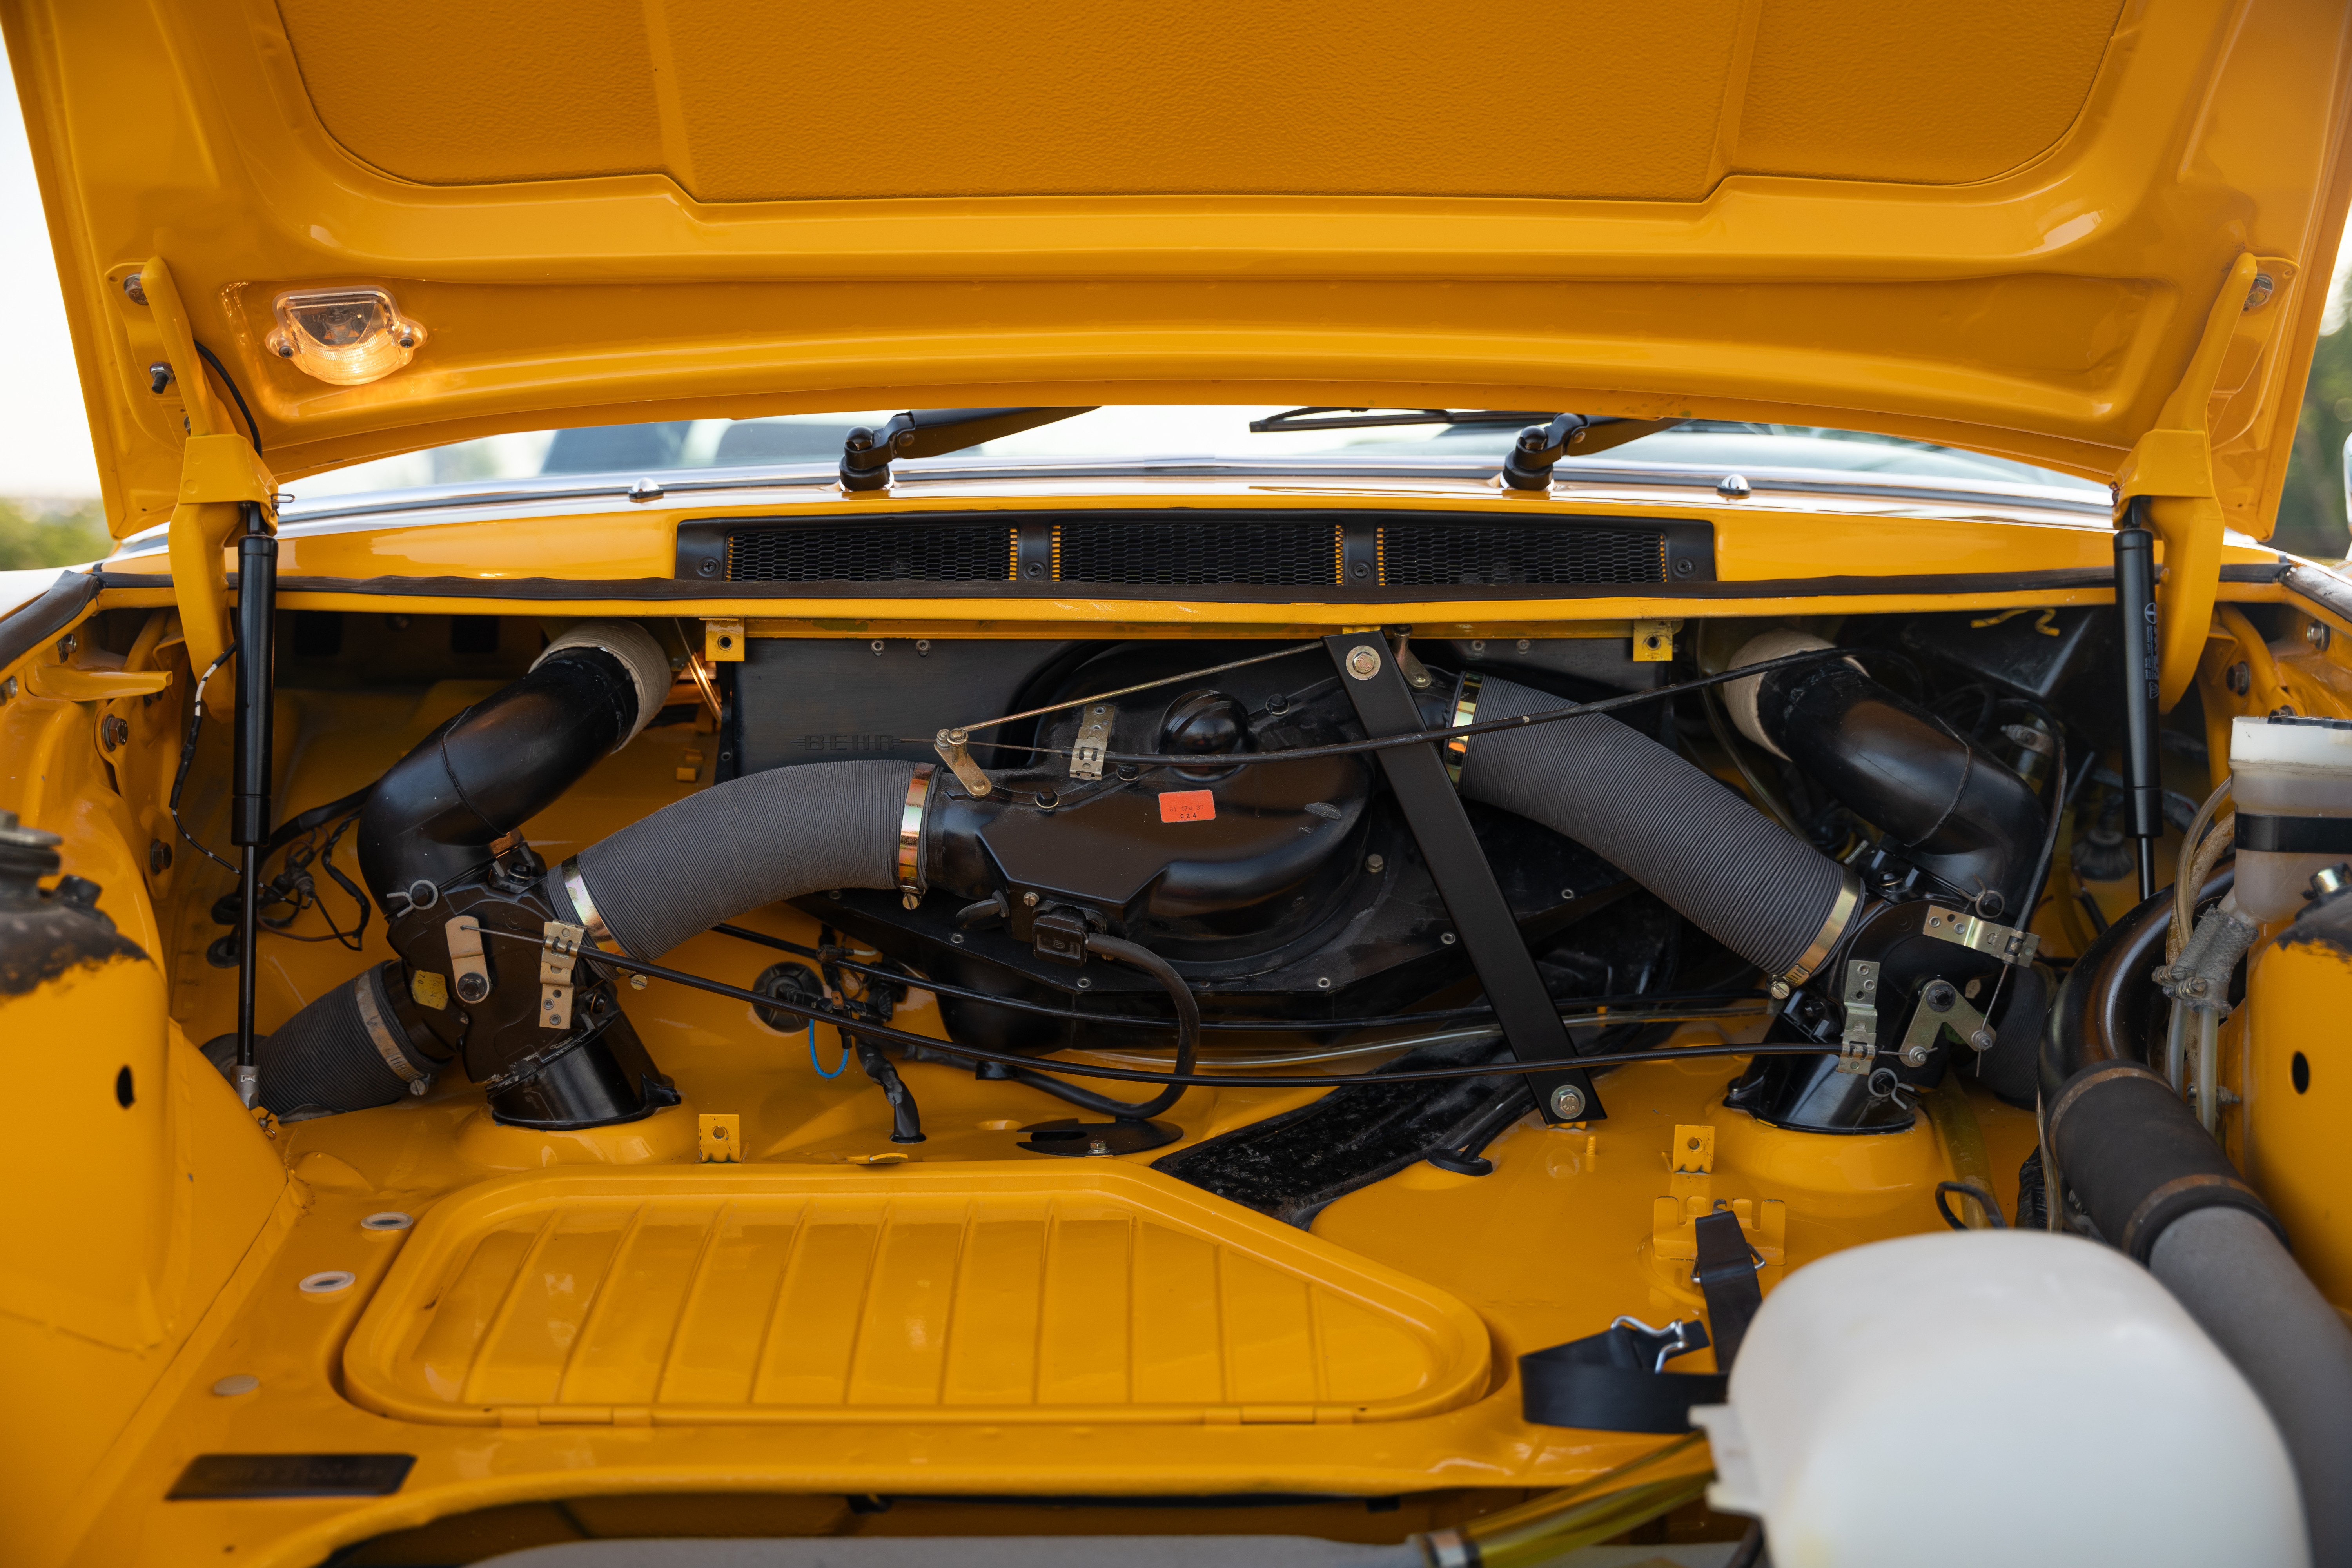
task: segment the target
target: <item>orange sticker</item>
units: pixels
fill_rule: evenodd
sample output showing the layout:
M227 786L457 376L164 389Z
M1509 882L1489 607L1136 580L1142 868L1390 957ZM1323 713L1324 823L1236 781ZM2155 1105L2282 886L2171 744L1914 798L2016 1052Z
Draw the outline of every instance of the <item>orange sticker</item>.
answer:
M1163 823L1175 823L1213 820L1216 814L1214 795L1207 790L1161 793L1158 797L1160 817Z

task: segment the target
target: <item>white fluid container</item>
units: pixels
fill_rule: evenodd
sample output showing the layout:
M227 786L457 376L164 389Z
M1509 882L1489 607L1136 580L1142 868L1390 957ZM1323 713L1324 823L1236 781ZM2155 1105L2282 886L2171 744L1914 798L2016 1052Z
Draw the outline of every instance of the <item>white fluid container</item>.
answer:
M1762 1518L1774 1568L2307 1568L2310 1559L2299 1489L2284 1445L2258 1396L2160 1283L2124 1255L2076 1237L2002 1229L1912 1237L1851 1248L1797 1270L1765 1300L1739 1352L1724 1405L1695 1407L1691 1419L1708 1432L1717 1475L1707 1500L1717 1510Z
M2299 718L2239 717L2232 721L2231 752L2233 807L2238 814L2235 889L2238 909L2259 922L2289 920L2301 911L2312 873L2352 859L2352 848L2297 849L2294 844L2337 839L2352 846L2352 721ZM2284 844L2290 847L2264 848L2263 844Z

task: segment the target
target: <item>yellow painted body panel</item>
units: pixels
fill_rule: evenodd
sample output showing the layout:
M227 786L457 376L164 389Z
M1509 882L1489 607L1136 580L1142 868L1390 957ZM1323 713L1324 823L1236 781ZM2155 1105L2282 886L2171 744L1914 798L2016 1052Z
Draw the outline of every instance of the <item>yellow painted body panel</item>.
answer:
M2347 190L2346 7L2333 0L1887 7L1862 17L1801 0L1727 0L1660 25L1638 6L1558 22L1496 9L1433 26L1422 9L1284 10L928 13L853 43L824 17L679 0L487 21L474 8L16 0L1 10L49 211L115 528L126 534L156 520L180 486L183 394L147 390L164 335L121 284L158 255L176 276L193 330L238 376L278 477L505 428L886 405L1240 401L1561 407L1609 414L1773 417L1917 436L2108 476L2165 411L2242 255L2263 257L2277 326L2213 384L2214 492L2232 527L2267 532ZM414 365L372 385L326 386L262 348L279 289L381 282L430 332Z
M1167 1177L1117 1163L1025 1161L726 1174L707 1167L537 1175L475 1188L435 1208L371 1302L343 1354L345 1386L359 1404L396 1418L485 1426L573 1422L691 1426L749 1423L1211 1423L1392 1421L1436 1414L1485 1394L1489 1344L1476 1316L1442 1293Z
M2352 713L2351 621L2282 584L2266 534L2347 196L2352 29L2341 0L1849 7L1802 0L1721 0L1677 15L1205 6L1085 16L1029 4L857 20L681 0L529 10L307 0L1 0L118 537L101 593L0 669L0 805L50 830L142 954L0 1003L42 1099L0 1156L0 1356L21 1372L0 1442L1 1561L31 1568L296 1567L393 1531L431 1561L574 1533L743 1528L824 1533L1085 1528L1083 1511L848 1513L845 1495L1402 1497L1394 1515L1347 1501L1261 1512L1124 1509L1114 1529L1286 1529L1385 1542L1633 1458L1654 1440L1525 1423L1513 1358L1608 1324L1692 1315L1690 1205L1731 1205L1764 1258L1763 1288L1840 1248L1936 1227L1935 1182L1984 1174L2010 1211L2032 1116L1954 1087L1906 1133L1824 1140L1724 1110L1739 1058L1685 1058L1612 1072L1606 1123L1510 1129L1476 1180L1422 1164L1336 1201L1304 1236L1171 1186L1139 1156L1076 1168L1020 1152L1016 1129L1067 1109L1027 1087L909 1061L929 1141L894 1148L881 1100L735 1003L655 984L629 1009L686 1101L632 1125L555 1135L499 1125L455 1077L393 1107L262 1128L193 1047L234 1026L234 973L207 959L228 877L180 839L165 810L193 678L222 644L228 509L338 464L509 429L876 406L1234 401L1507 407L1784 420L1925 438L2069 469L2148 497L2166 552L2167 696L2193 689L2211 740L2235 712ZM919 479L855 500L828 487L415 514L288 530L283 607L404 616L499 616L512 653L548 623L594 614L729 622L764 637L1294 637L1405 621L1422 637L1687 637L1695 625L2107 604L2105 526L2026 505L1821 494L1769 505L1622 483L1519 497L1472 483L1301 479ZM1711 525L1719 579L1701 591L1381 603L670 594L681 521L1171 506L1454 510L1502 520L1656 516ZM2229 1033L2227 1145L2279 1205L2321 1285L2346 1305L2352 1251L2326 1184L2332 1076L2281 1090L2282 1064L2343 1010L2343 963L2273 947ZM352 791L494 682L384 668L362 689L279 691L278 817ZM317 383L263 346L278 289L361 281L386 286L429 333L409 367L360 387ZM644 734L526 827L554 860L708 784L707 738L676 724ZM165 1501L194 1455L413 1453L404 1486L383 1499ZM358 952L270 938L258 963L263 1029L390 953L377 921ZM2085 882L2064 839L2033 926L2063 958L2134 901L2128 880ZM1308 1088L1192 1089L1169 1115L1189 1144L1311 1100ZM182 805L195 839L225 840L226 726L206 725ZM784 1231L858 1252L826 1276L871 1289L818 1301L777 1260ZM683 969L748 982L761 961L707 934L665 956ZM244 418L191 355L215 349L253 407L259 454L237 447ZM815 922L778 908L747 923L806 941ZM898 1022L939 1035L937 1004L919 991ZM728 1130L738 1162L704 1163L705 1121ZM2200 795L2213 781L2168 755L2167 785Z

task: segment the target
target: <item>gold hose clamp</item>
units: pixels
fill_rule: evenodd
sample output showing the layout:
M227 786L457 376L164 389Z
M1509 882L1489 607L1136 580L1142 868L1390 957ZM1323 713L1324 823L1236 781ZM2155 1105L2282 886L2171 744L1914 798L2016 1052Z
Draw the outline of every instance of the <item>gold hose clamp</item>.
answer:
M922 860L924 822L932 783L937 771L935 763L915 763L904 799L898 836L897 861L898 881L905 908L916 908L926 889Z
M1475 723L1483 677L1475 673L1464 673L1457 688L1449 728L1465 728ZM1469 737L1458 737L1444 742L1442 750L1449 780L1459 788Z
M1832 955L1860 904L1863 888L1858 875L1850 868L1842 868L1842 884L1826 919L1806 949L1778 978L1791 989L1804 982Z

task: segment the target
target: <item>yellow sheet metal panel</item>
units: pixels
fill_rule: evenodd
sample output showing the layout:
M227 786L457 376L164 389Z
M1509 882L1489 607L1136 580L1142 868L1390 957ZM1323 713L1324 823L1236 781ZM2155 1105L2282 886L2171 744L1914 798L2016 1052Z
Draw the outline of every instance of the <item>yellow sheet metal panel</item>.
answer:
M1393 402L1803 419L1937 438L2105 474L2155 419L2237 254L2283 258L2301 269L2279 298L2291 315L2221 432L2216 477L2237 527L2266 529L2346 195L2347 11L2340 0L2185 0L2119 13L2115 0L1849 9L1817 0L1710 0L1671 19L1632 4L1552 17L1489 5L1433 16L1424 6L940 7L882 20L688 1L576 7L544 24L446 4L352 8L222 0L156 10L132 0L7 0L0 8L40 171L116 526L159 514L178 480L179 403L148 390L156 331L120 283L159 248L181 281L194 331L240 378L278 476L498 429L802 407L1199 400L1204 390L1302 403ZM289 286L361 282L389 287L428 333L414 364L368 386L328 387L265 350L272 298Z
M2299 1264L2338 1310L2352 1310L2352 1196L2334 1152L2342 1147L2352 1110L2352 1051L2347 1051L2344 1021L2352 1005L2352 957L2325 941L2283 942L2255 952L2242 1016L2242 1060L2224 1033L2222 1049L2223 1083L2234 1077L2242 1100L2233 1116L2226 1100L2224 1131L2236 1121L2236 1149L2246 1174L2285 1226Z
M856 1171L726 1167L530 1176L459 1192L428 1215L361 1321L343 1359L352 1396L384 1415L439 1424L649 1420L661 1425L864 1421L1209 1423L1397 1420L1450 1410L1485 1392L1488 1336L1472 1311L1443 1290L1132 1165L1026 1162Z

